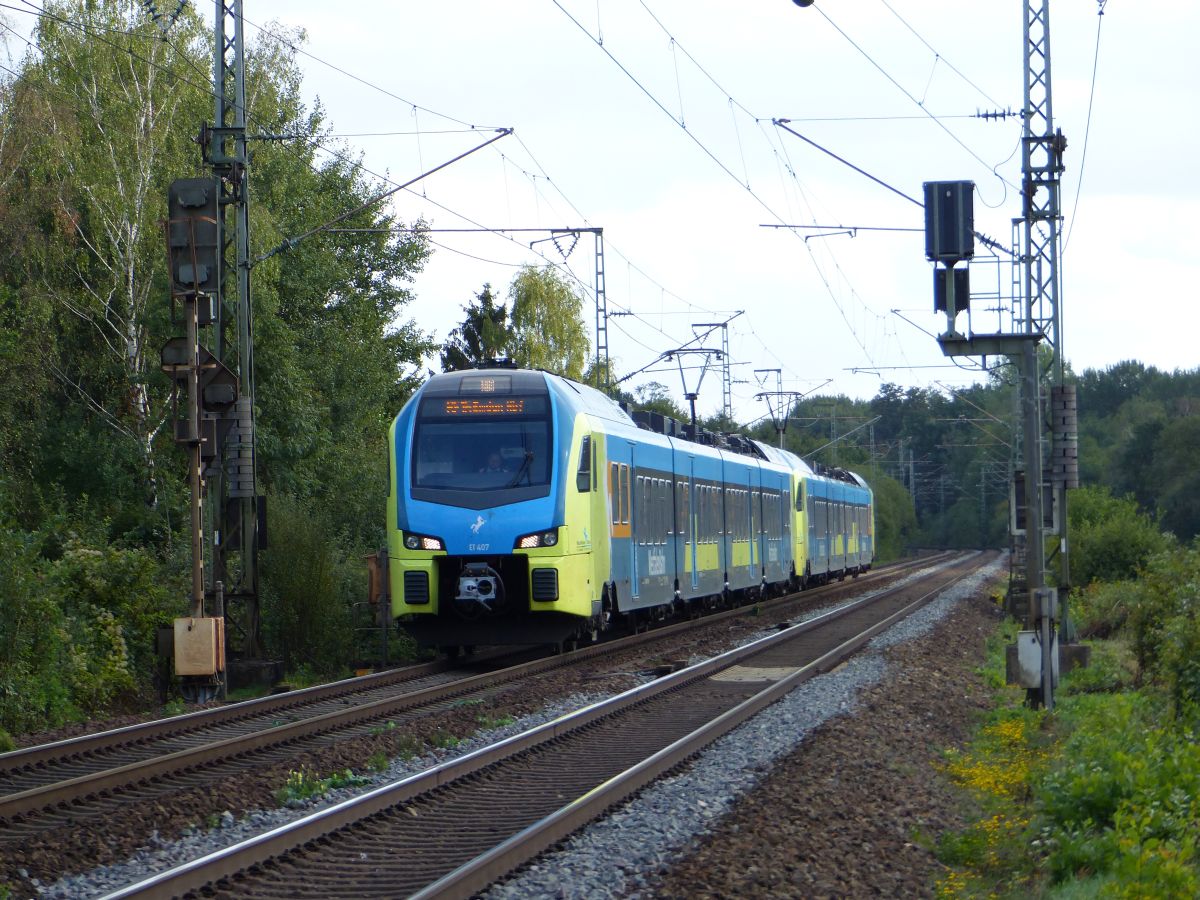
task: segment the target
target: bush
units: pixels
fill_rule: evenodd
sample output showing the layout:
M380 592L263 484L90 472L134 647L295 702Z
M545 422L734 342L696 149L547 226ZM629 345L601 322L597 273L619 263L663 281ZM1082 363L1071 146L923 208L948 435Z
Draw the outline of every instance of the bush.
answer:
M147 688L155 663L157 627L171 623L174 614L183 614L186 599L181 586L173 589L171 577L149 551L141 549L119 549L109 545L97 550L72 539L52 567L48 579L72 623L73 691L77 703L89 712L102 709L118 697Z
M1091 653L1088 665L1076 668L1064 674L1060 694L1113 693L1126 689L1136 683L1136 663L1126 641L1119 639L1089 642Z
M1071 613L1081 636L1085 638L1107 638L1119 632L1126 624L1129 619L1137 593L1137 584L1131 581L1099 582L1095 581L1073 594L1071 600Z
M100 713L115 702L145 690L153 669L156 626L170 620L172 608L182 605L170 586L169 570L145 550L88 547L76 536L60 537L57 532L32 533L0 527L0 727L16 732L51 728L84 715Z
M1158 709L1151 699L1141 694L1066 698L1059 708L1063 729L1070 732L1056 766L1034 787L1042 825L1040 833L1051 875L1058 882L1082 873L1110 874L1116 878L1105 886L1100 896L1195 896L1200 885L1195 867L1195 832L1200 823L1200 746L1193 731L1160 725ZM1137 893L1146 887L1155 887L1151 893Z
M1142 670L1163 683L1176 703L1177 709L1200 702L1200 622L1196 617L1200 603L1200 545L1188 549L1158 555L1150 560L1137 583L1132 586L1131 609L1129 623L1132 629L1135 655Z
M1069 525L1071 537L1071 579L1074 584L1086 586L1095 581L1119 581L1135 577L1142 566L1154 555L1169 550L1174 544L1174 539L1162 531L1153 518L1139 511L1136 501L1132 497L1114 498L1106 487L1089 486L1070 492Z
M881 563L899 558L903 553L917 527L912 498L901 484L889 476L880 474L872 477L870 485L874 493L875 517L875 540L876 562Z
M263 632L269 652L280 656L289 672L303 665L320 674L335 674L344 669L353 655L353 636L347 583L353 576L344 560L346 554L336 536L332 534L326 517L310 503L284 496L271 498L272 547L263 553L261 561Z
M0 727L18 733L58 725L77 714L71 695L70 687L67 621L54 597L48 593L45 584L46 562L39 558L32 536L12 529L0 529Z

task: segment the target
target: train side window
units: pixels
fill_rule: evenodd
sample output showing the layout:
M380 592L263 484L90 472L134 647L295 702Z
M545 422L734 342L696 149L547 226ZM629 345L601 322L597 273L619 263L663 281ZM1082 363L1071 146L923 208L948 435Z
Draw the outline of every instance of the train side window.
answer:
M633 492L634 512L635 523L637 527L634 531L638 543L645 543L645 537L646 525L645 512L644 477L638 476L635 480Z
M620 467L621 508L621 524L630 524L631 504L630 499L631 489L630 466L623 464Z
M661 479L655 479L653 483L653 495L655 507L656 527L655 537L658 544L664 543L667 530L667 518L665 504L665 494L663 490L663 483Z
M611 519L612 524L619 524L621 520L620 515L620 502L619 471L620 467L618 463L610 463L609 489L610 497Z
M662 484L664 519L664 545L677 535L678 529L675 523L674 512L674 482L663 479Z
M673 496L670 482L664 479L659 479L659 485L661 521L660 543L665 545L674 534L673 515Z
M576 482L577 492L588 492L592 485L592 462L591 435L585 435L582 440Z
M684 481L682 484L681 500L682 506L682 514L680 518L680 532L685 538L691 535L692 531L691 514L691 490L689 481Z
M654 538L656 525L653 501L653 479L646 477L641 480L641 511L643 516L641 528L642 534L642 542L648 544L654 543Z
M661 479L654 478L650 483L651 491L651 500L654 508L653 519L655 528L654 533L654 543L659 544L663 542L663 534L665 530L665 519L663 507L663 496L661 486Z

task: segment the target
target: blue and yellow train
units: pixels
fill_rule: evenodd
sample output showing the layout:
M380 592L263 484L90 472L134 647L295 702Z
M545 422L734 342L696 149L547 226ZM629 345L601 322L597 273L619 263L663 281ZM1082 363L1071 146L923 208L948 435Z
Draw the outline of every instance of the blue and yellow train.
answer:
M433 376L405 405L390 429L389 582L393 616L422 644L448 650L472 645L555 643L591 639L617 622L628 628L689 609L751 599L766 593L852 575L870 568L874 555L873 493L859 476L841 469L816 472L794 454L741 437L689 432L670 419L642 414L640 424L604 393L546 372L492 367Z

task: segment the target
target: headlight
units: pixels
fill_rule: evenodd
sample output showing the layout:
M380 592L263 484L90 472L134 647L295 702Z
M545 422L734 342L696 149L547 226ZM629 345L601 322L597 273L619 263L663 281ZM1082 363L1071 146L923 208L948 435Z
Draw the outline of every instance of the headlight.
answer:
M410 550L440 551L444 549L444 543L440 538L412 533L404 532L403 543L405 547Z
M514 545L514 549L533 549L541 547L551 547L556 545L558 541L558 537L557 528L545 531L526 535L518 538Z

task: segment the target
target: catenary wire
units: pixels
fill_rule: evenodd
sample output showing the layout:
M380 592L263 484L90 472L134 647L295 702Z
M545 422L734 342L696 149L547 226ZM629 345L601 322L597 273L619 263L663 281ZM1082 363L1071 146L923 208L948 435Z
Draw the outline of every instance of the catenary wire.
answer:
M1094 55L1083 145L1074 201L1067 233L1064 239L1062 252L1064 256L1073 231L1082 191L1083 179L1087 157L1094 102L1100 51L1101 29L1104 18L1104 8L1107 0L1099 0L1099 9L1097 22Z

